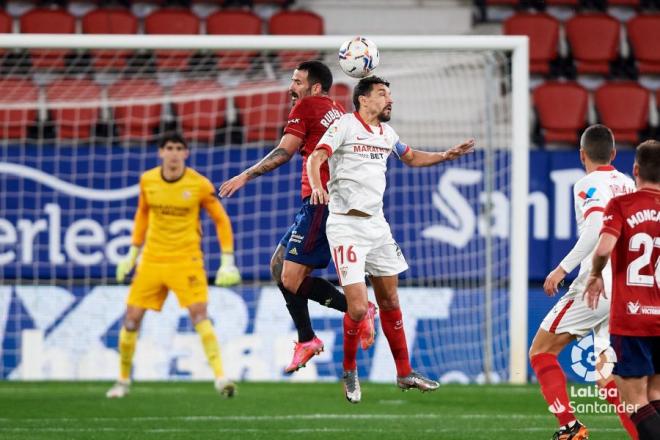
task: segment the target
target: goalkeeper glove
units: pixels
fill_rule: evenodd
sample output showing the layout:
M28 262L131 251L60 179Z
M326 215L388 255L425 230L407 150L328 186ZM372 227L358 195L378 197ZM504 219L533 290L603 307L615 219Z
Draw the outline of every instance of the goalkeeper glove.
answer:
M234 255L230 253L223 253L221 259L221 264L216 274L215 281L215 285L223 287L235 285L241 283L241 277L238 268L235 266Z
M128 255L117 264L116 273L116 280L120 283L124 282L126 277L134 268L139 251L139 247L132 245L129 249Z

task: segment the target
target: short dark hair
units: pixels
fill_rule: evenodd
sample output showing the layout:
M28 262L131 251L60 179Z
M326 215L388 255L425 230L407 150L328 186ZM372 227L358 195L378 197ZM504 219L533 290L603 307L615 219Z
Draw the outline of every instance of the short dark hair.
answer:
M311 60L309 61L305 61L299 64L296 69L307 71L308 75L308 81L311 86L315 84L320 84L323 92L328 93L333 83L333 78L330 70L323 62L316 60Z
M614 148L614 137L612 132L607 126L600 124L595 124L586 129L581 138L580 145L589 159L598 164L606 164L610 162L611 155Z
M177 133L169 133L171 134L167 134L162 137L159 143L159 148L164 148L165 146L168 142L177 143L183 144L186 149L190 148L189 147L185 139L181 134Z
M390 86L390 83L384 79L377 76L367 76L369 77L362 78L354 88L353 95L353 103L357 112L360 108L359 97L368 95L372 90L374 85L378 84L382 84L388 87Z
M640 179L646 182L653 183L660 183L660 141L654 140L646 140L637 146L635 158L635 162L638 166L639 174Z

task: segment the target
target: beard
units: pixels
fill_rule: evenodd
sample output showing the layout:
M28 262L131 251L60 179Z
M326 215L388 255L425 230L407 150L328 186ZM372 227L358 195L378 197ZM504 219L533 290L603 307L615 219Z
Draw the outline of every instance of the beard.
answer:
M391 111L388 113L386 113L386 110L384 110L380 113L379 113L377 117L380 122L386 122L390 121L391 117Z

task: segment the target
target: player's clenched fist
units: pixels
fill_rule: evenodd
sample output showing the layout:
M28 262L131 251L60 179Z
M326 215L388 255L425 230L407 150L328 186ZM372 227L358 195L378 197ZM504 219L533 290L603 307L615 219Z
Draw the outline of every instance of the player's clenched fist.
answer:
M324 205L329 203L329 196L327 192L322 188L318 189L312 189L311 195L310 198L310 204L315 205L319 204L324 204Z
M117 265L116 272L116 280L121 283L125 280L126 276L133 270L139 252L139 248L136 246L131 246L128 253L126 257L120 261Z
M221 258L221 265L216 274L215 281L215 285L223 287L231 286L239 284L241 281L241 277L238 269L235 264L234 254L224 253Z

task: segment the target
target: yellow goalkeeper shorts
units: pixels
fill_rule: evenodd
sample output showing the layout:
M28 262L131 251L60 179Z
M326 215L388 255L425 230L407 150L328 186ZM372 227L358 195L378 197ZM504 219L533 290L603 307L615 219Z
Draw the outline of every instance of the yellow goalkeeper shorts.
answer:
M202 260L195 262L187 262L165 263L142 262L138 265L128 296L127 305L153 310L160 311L169 291L172 290L175 294L181 307L187 307L196 303L208 303L208 288L207 279Z

